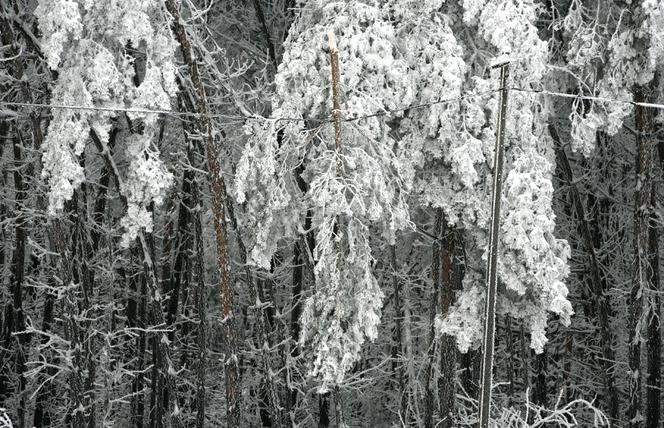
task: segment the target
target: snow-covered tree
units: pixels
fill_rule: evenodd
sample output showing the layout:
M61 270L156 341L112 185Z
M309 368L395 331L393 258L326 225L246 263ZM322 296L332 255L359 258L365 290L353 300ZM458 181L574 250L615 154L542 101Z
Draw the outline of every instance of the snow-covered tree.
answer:
M247 204L251 228L256 230L253 262L265 265L275 250L278 239L293 236L305 209L313 210L316 234L316 286L303 314L303 340L311 344L315 357L312 372L326 383L339 382L357 359L365 338L374 338L382 293L373 280L367 227L374 227L389 242L395 239L397 231L410 228L408 195L418 195L409 203L443 208L447 221L465 230L474 252L473 267L479 270L486 244L493 140L494 79L471 72L474 67L486 67L489 63L473 59L472 44L479 44L495 58L514 61L512 81L524 87L542 82L548 58L546 43L540 40L533 22L537 17L537 5L531 2L464 2L460 5L443 6L443 2L374 2L309 3L285 44L284 59L276 77L273 117L301 118L255 131L246 148L236 176L236 198ZM568 246L553 235L555 223L551 207L553 156L550 139L541 123L541 106L526 95L515 95L510 108L507 155L500 276L506 290L501 295L500 311L528 321L534 349L542 351L548 311L558 314L566 324L572 312L564 283ZM457 336L459 346L465 351L478 344L481 334L482 276L467 274L458 305L440 323L441 331ZM317 122L331 112L330 71L324 36L328 28L335 32L339 40L344 119L357 119L345 123L339 173L330 124ZM303 176L311 190L301 195L291 173L303 160L306 166ZM342 218L342 232L347 238L332 233L337 217ZM466 27L479 37L456 40ZM355 255L332 244L336 240L354 249ZM453 11L463 11L463 22L453 22ZM425 109L410 109L411 105L433 104ZM437 100L451 98L452 102L435 104ZM284 134L283 142L276 139L280 129ZM272 237L267 248L264 236ZM461 92L471 94L459 100Z
M142 132L133 133L127 142L126 153L127 164L121 192L127 201L127 211L122 223L126 231L123 240L126 245L137 236L138 230L152 231L152 220L147 206L162 203L173 178L160 159L154 144L158 131L158 114L140 112L141 109L170 110L172 98L176 95L174 52L175 46L169 26L169 19L160 1L145 1L138 4L122 2L56 0L40 1L35 13L43 33L42 49L49 66L57 75L52 92L51 103L55 106L68 106L74 108L54 108L53 117L46 134L43 161L43 174L49 186L49 213L54 216L72 196L74 191L86 180L85 171L79 160L93 131L104 144L108 141L113 119L118 118L118 110L131 109L139 111L127 113L127 118L136 127L142 128ZM131 46L144 52L144 57L140 62L127 51Z
M507 124L500 227L492 421L497 426L601 426L608 417L612 425L653 428L661 424L661 293L659 267L661 153L660 116L663 8L661 1L425 0L257 0L249 2L166 1L8 0L0 2L0 405L15 426L316 426L412 426L422 428L476 426L477 384L484 321L486 266L500 83L494 65L509 61ZM338 80L331 69L335 54L340 65ZM334 34L338 50L331 49L329 33Z

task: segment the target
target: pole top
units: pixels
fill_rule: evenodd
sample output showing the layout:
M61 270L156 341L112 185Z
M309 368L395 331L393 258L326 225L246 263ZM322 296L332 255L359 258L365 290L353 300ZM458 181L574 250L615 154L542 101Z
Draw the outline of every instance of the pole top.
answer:
M491 69L504 68L510 65L511 61L509 60L505 60L507 61L501 61L494 64L490 66Z
M338 50L335 36L333 31L329 29L327 33L329 45L331 52L337 52Z

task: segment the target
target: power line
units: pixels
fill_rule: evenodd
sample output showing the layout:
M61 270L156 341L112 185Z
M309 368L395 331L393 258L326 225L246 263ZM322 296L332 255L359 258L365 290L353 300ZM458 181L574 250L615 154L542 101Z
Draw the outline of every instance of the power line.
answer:
M199 113L177 111L173 110L146 109L140 108L109 107L93 106L68 105L58 104L33 103L13 102L0 101L1 106L2 105L18 107L39 108L56 109L73 110L90 111L113 112L119 112L141 114L162 114L174 116L193 117L199 116ZM207 116L215 116L233 118L237 118L233 116L218 114L211 114Z
M198 118L202 115L198 113L182 111L139 108L88 106L55 104L0 101L0 106L73 110L110 112L119 112L141 114L160 114L180 118ZM573 94L542 89L530 89L518 87L509 87L510 90L527 93L546 95L562 98L595 101L605 103L628 105L664 110L664 104L640 102L588 95ZM374 113L343 118L342 122L351 122L375 117L379 117L420 109L461 101L468 98L496 93L500 89L495 89L476 93L468 93L455 97L438 99L431 102L411 105L402 108L392 109L387 109ZM234 115L219 113L209 113L207 117L231 120L240 123L252 119L279 122L310 122L320 124L333 122L331 118L301 118L285 117L273 118L256 115ZM13 110L0 110L0 118L17 118L20 114Z
M202 116L200 113L172 110L167 110L136 108L112 107L90 106L37 103L14 102L0 101L0 106L55 109L109 112L119 112L141 114L162 114L174 117L187 117L198 118ZM401 108L384 110L374 113L343 118L342 122L350 122L375 117L379 117L417 109L428 108L437 105L448 104L466 99L471 97L482 96L495 93L497 89L474 93L470 93L455 97L438 99L431 102L411 105ZM207 117L244 121L253 119L278 122L304 122L325 123L332 122L332 118L297 118L285 117L273 118L256 115L234 115L215 113L209 113ZM11 110L4 116L14 116L18 113Z
M515 91L547 95L564 98L596 101L606 103L610 103L628 105L643 107L647 108L664 109L664 104L649 103L626 100L616 99L605 97L593 96L589 95L571 94L567 93L550 91L542 89L528 89L516 87L510 87L509 89Z

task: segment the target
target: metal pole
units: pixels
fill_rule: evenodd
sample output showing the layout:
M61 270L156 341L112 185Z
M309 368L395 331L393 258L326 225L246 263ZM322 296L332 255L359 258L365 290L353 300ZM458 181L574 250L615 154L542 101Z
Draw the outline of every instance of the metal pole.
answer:
M494 157L494 178L492 200L492 220L490 229L489 252L487 264L485 326L480 384L479 411L479 428L489 428L492 376L494 349L496 308L497 286L497 269L498 241L500 229L500 208L502 185L503 155L508 94L507 81L509 70L509 63L502 63L493 68L500 68L501 91L499 113L497 122L496 139Z

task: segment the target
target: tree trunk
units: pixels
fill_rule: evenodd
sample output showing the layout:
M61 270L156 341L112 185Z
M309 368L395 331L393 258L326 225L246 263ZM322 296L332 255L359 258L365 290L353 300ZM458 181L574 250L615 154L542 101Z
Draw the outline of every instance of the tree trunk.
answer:
M328 428L330 425L330 417L329 413L330 405L330 392L318 394L318 409L319 407L318 416L318 428Z
M145 277L147 290L149 294L149 300L146 304L146 311L149 327L164 325L166 322L159 293L159 283L156 273L153 245L151 239L145 235L143 231L139 231L137 239L140 250L143 270ZM179 407L177 403L177 392L175 376L176 371L175 364L171 357L171 351L170 342L161 340L161 336L153 343L153 347L159 353L159 357L153 361L160 365L155 367L162 379L159 382L164 388L169 398L168 402L169 420L173 427L181 427L180 412L175 410ZM117 188L121 189L124 187L120 173L107 143L99 138L95 132L91 130L90 135L113 177ZM120 198L125 210L127 206L127 199L121 193ZM157 410L161 407L159 403Z
M23 298L25 274L25 264L27 232L24 226L27 220L23 214L26 197L26 191L22 173L22 151L19 130L14 127L14 133L9 132L9 126L6 132L6 140L11 140L14 159L14 171L13 175L15 204L14 208L16 215L14 222L14 246L11 259L9 281L9 294L11 298L5 305L5 316L2 327L2 347L0 363L2 363L0 377L0 387L2 387L0 398L4 398L6 392L11 392L8 396L21 397L17 402L19 408L15 409L19 426L23 427L25 418L25 399L22 394L25 387L24 373L25 369L25 348L28 338L25 334L15 335L15 333L25 330L25 316L23 310ZM12 374L16 376L16 388L10 388ZM5 369L10 372L4 373Z
M439 240L434 247L434 256L440 261L433 265L439 269L433 272L435 285L440 291L439 311L442 317L446 316L455 300L455 292L462 288L462 283L464 264L460 230L448 225L441 209L438 214L442 223L440 230L441 234L437 235ZM441 359L440 376L438 382L439 413L441 420L436 426L442 428L453 428L454 409L456 396L456 377L457 349L454 337L445 335L440 339L441 353Z
M548 353L545 347L543 352L534 356L535 360L535 370L533 374L533 391L532 395L534 403L546 408L548 405L548 394L547 379L548 375L547 371L548 367Z
M554 141L555 145L557 164L568 187L585 247L588 257L590 276L590 280L592 284L592 300L597 316L602 357L601 361L606 405L610 419L619 420L619 399L616 384L614 369L615 354L613 348L613 341L610 324L609 317L611 311L608 293L608 287L606 276L602 274L597 254L600 247L599 237L596 228L593 228L587 219L584 204L575 183L573 174L569 160L565 152L554 124L549 124L549 131Z
M635 121L637 133L637 145L636 186L634 217L634 236L633 245L634 257L632 281L630 294L629 325L629 343L628 360L629 368L627 420L631 428L642 427L643 414L642 399L641 348L643 341L642 333L644 296L650 287L649 282L653 272L649 257L651 227L650 220L653 213L652 201L653 191L653 170L655 146L657 142L654 133L656 127L655 116L658 111L637 105L635 112ZM638 102L655 102L656 90L658 83L657 73L655 77L647 86L637 86L634 90L634 99Z
M25 225L27 218L23 215L27 193L21 166L23 161L22 146L23 142L18 126L15 122L13 135L10 131L12 126L3 126L4 131L0 137L8 143L11 139L14 158L14 191L15 203L14 210L18 214L15 220L14 233L14 248L10 268L10 288L11 302L5 305L5 319L0 327L2 351L0 355L0 404L4 404L5 392L9 391L8 385L9 375L2 372L7 368L11 367L13 372L17 377L17 388L12 390L12 394L18 398L16 411L18 427L23 427L25 423L25 415L26 403L23 395L26 383L24 373L26 369L25 352L24 348L29 340L29 336L22 334L13 337L14 333L25 330L25 316L23 306L23 297L25 274L26 243L28 235ZM25 69L19 48L19 44L14 35L11 23L8 19L10 12L9 5L0 4L0 40L3 46L9 48L3 56L7 58L3 63L10 76L18 82L22 81ZM27 87L22 85L20 89L24 101L30 100L32 95L28 93ZM13 362L9 363L9 356L7 352L11 349L15 350L11 358ZM33 117L32 126L39 126L39 121ZM2 87L3 93L8 88Z
M649 287L645 318L647 326L647 343L646 350L647 354L646 389L646 428L660 428L661 398L661 343L662 343L660 326L661 304L659 281L658 229L653 225L649 238L649 260L651 272L648 283ZM655 194L653 191L652 200L652 205L655 206Z
M400 421L404 422L408 420L407 409L407 400L404 369L401 361L403 353L402 325L403 313L401 290L401 282L398 277L398 266L395 245L390 245L390 258L394 297L394 319L395 323L394 334L394 341L392 357L393 359L393 371L396 371L395 375L397 379L399 402L399 410L398 414Z
M197 280L196 295L196 304L198 319L198 325L196 334L197 346L196 377L196 428L205 428L206 390L207 335L207 318L206 314L207 300L207 292L205 281L203 235L200 214L200 212L197 212L194 219L194 229L196 244L196 257L194 265L195 267ZM192 193L195 206L201 204L197 183L193 183Z
M234 428L240 426L238 346L236 342L234 306L233 302L234 298L230 280L230 262L227 237L224 181L220 165L217 147L213 137L213 127L208 112L205 90L199 71L198 65L193 56L193 50L187 35L178 7L175 0L166 0L166 7L173 18L172 28L179 45L185 63L188 67L191 81L195 90L196 98L196 109L200 117L197 123L197 129L204 138L206 143L206 156L212 196L214 224L217 247L217 265L219 277L218 284L222 313L223 325L223 340L227 351L224 359L227 408L227 425Z
M505 329L507 361L506 362L506 375L508 386L508 406L512 406L515 395L514 384L514 368L513 361L516 356L514 352L513 335L511 322L511 318L509 315L505 317Z
M434 427L451 428L453 424L455 393L457 352L455 340L452 336L445 335L437 340L433 328L434 319L438 315L444 317L453 303L456 290L460 289L463 273L463 261L461 247L461 236L458 230L448 224L442 209L436 209L434 232L436 239L433 246L432 265L431 270L434 288L434 297L432 301L429 362L427 363L426 380L425 415L424 426L428 428ZM434 383L438 387L438 407L440 420L434 424ZM439 376L433 366L433 362L440 357L440 371Z

